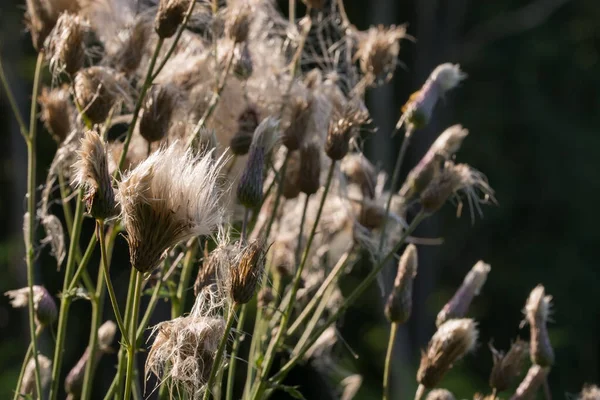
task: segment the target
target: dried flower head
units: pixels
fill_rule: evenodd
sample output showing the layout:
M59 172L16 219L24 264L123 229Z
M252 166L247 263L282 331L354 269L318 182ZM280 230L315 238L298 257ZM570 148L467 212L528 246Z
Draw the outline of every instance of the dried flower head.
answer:
M474 348L477 342L478 332L476 328L476 323L471 319L454 319L446 322L440 326L430 341L426 352L422 353L421 361L417 376L417 381L425 387L430 388L435 388L452 365L457 361Z
M248 156L247 162L237 187L237 197L240 203L246 207L251 209L260 205L262 201L263 191L264 168L266 156L278 138L278 128L279 124L277 120L271 117L267 117L259 124L254 133Z
M225 30L228 37L236 43L242 43L246 41L250 32L251 16L251 10L248 4L242 3L244 4L228 7L225 18Z
M420 201L424 211L431 214L440 209L443 205L452 195L456 195L460 192L464 193L470 206L471 216L473 219L475 208L481 216L482 212L479 204L490 202L495 202L493 189L489 185L485 176L480 172L465 164L458 164L448 161L445 164L441 172L434 176L427 186L422 192L420 196Z
M101 137L95 131L89 130L84 133L78 155L78 160L74 166L74 177L73 182L78 187L84 188L85 193L83 198L86 203L88 212L95 218L102 220L112 217L115 213L115 196L108 168L108 152L105 144Z
M449 391L445 389L436 389L429 392L426 398L426 400L455 400L455 398L453 394Z
M102 67L95 66L79 71L75 77L74 84L75 98L83 114L93 123L102 123L107 117L116 100L119 91L117 80L112 70Z
M74 109L70 100L70 96L67 86L62 87L50 90L44 87L38 99L41 107L41 118L46 128L56 142L61 144L71 132L72 123L71 118L74 113Z
M58 76L60 73L64 72L71 76L75 75L82 67L85 60L84 43L83 43L85 28L83 20L77 15L68 13L64 13L60 15L54 28L49 37L46 47L46 53L49 58L49 66L50 70L54 76Z
M360 126L368 121L369 117L368 111L364 107L363 103L355 99L347 104L341 116L330 123L325 145L325 152L332 160L337 161L342 159L348 152L350 139L357 134Z
M492 267L481 260L476 263L465 277L462 284L455 294L437 315L436 324L438 326L450 319L455 318L461 318L465 316L474 297L478 295L486 280L487 276Z
M340 168L350 183L358 185L361 189L363 195L368 197L373 198L375 194L375 187L377 183L377 171L374 165L361 153L349 153L341 162Z
M50 2L45 0L26 0L27 9L25 17L27 26L32 36L32 43L37 52L38 51L43 48L46 39L52 30L56 22L57 15L55 15Z
M490 387L494 388L498 392L504 391L510 388L515 378L517 378L521 373L530 348L527 343L519 339L511 345L511 347L507 354L497 350L490 344L490 348L493 358L493 366L489 381Z
M311 111L310 103L303 98L298 96L292 99L290 103L290 119L289 126L283 131L281 139L283 144L290 151L298 150L302 144L306 135L306 131L310 117Z
M407 122L415 128L422 128L428 124L432 116L433 111L440 98L443 98L446 92L457 86L460 82L466 78L466 74L460 70L459 65L448 63L438 65L430 75L421 89L412 95L402 109L404 114L399 123Z
M397 27L393 26L386 28L380 25L379 26L370 28L359 42L355 58L359 60L361 72L365 75L369 83L375 82L375 80L380 79L387 82L391 78L396 67L400 48L399 40L405 37L406 31L404 26Z
M301 173L301 166L300 151L289 152L287 164L285 170L285 174L283 178L282 185L282 195L287 199L292 199L298 197L300 192L299 181Z
M46 289L43 286L35 285L33 287L33 299L36 322L38 325L45 326L50 326L56 321L58 314L56 305L52 297ZM30 292L28 287L5 292L5 295L10 298L11 305L15 308L23 308L28 306Z
M50 243L51 249L51 255L55 257L57 262L57 266L59 270L62 263L66 255L66 251L64 231L62 223L58 217L52 214L42 215L41 219L47 236L41 241L43 244Z
M530 326L530 353L532 362L543 367L548 367L552 365L554 361L554 352L549 337L547 327L547 323L550 311L552 296L545 295L545 291L544 286L538 285L530 294L525 307L525 312L527 320Z
M314 141L311 141L300 148L300 165L297 183L299 190L307 195L311 195L317 192L320 187L321 163L321 149L318 143Z
M237 264L231 266L230 276L231 280L230 289L230 298L237 304L244 304L249 302L255 294L256 289L263 274L265 263L265 257L266 249L263 241L259 239L254 241L246 246L241 255Z
M238 130L235 135L231 138L230 147L233 154L238 155L242 155L247 154L250 148L255 131L259 124L259 115L257 109L249 105L238 118Z
M586 384L583 388L578 398L578 400L596 400L600 399L600 388L596 385Z
M35 361L33 357L28 361L23 374L20 389L20 394L24 397L31 396L31 398L42 398L36 394ZM44 355L40 354L37 357L39 367L42 392L44 392L50 383L52 376L52 361Z
M128 74L134 74L140 65L143 58L146 53L147 45L153 31L151 22L145 14L136 17L136 18L126 30L120 32L119 37L122 38L116 51L110 57L111 64L119 71Z
M469 133L469 131L459 124L448 127L444 132L443 131L432 145L427 153L438 154L444 157L444 159L449 160L459 151L463 141Z
M247 44L246 43L238 45L234 49L234 58L233 71L236 76L241 80L245 80L249 79L252 74L254 69L252 57Z
M172 115L177 100L175 91L172 87L166 86L153 86L144 101L140 117L139 128L140 135L149 142L154 142L162 140L168 133Z
M192 0L160 0L158 9L155 20L155 29L159 37L164 39L173 36L183 21L186 12Z
M413 244L409 244L406 248L399 261L397 274L392 291L389 296L385 306L385 312L386 316L390 322L403 323L409 319L412 309L412 295L413 281L417 274L418 260L417 247Z
M142 272L150 271L160 262L161 256L166 250L180 242L195 236L211 234L220 222L222 213L219 204L221 192L217 184L218 177L222 164L222 159L213 162L211 153L195 157L190 150L186 151L176 142L171 145L154 153L127 175L119 185L118 200L121 206L123 223L126 228L132 266Z
M527 374L516 390L515 394L511 398L511 400L532 400L536 398L536 395L539 389L545 381L550 370L534 364L529 369Z

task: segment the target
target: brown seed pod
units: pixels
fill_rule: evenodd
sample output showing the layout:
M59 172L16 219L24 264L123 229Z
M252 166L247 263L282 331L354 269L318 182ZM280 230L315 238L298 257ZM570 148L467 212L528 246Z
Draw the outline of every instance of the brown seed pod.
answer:
M230 295L232 300L237 304L244 304L249 302L255 294L256 289L263 274L265 263L265 256L266 250L263 240L255 240L244 249L237 265L231 267L231 288Z
M75 75L82 67L84 63L84 40L85 27L82 19L78 15L67 13L62 13L59 18L49 37L46 47L46 54L49 59L49 68L54 76L64 72L71 76Z
M289 156L285 170L285 174L283 178L282 195L287 199L292 199L297 197L301 191L298 182L299 182L301 169L300 153L299 151L289 152Z
M301 97L296 97L291 101L290 108L290 124L284 131L282 134L282 144L290 151L298 150L302 144L303 141L306 134L306 129L310 118L311 110L311 105Z
M79 71L76 76L74 82L75 96L76 100L82 112L91 122L96 124L104 122L115 102L117 95L117 82L114 75L114 71L103 67L92 67Z
M250 148L255 131L259 124L259 115L257 110L253 107L249 105L238 118L238 130L235 135L231 138L230 147L233 154L238 155L242 155L247 154Z
M412 309L412 291L414 278L416 277L418 264L418 258L416 246L412 244L409 244L400 259L398 266L398 270L393 289L388 298L385 308L385 314L390 322L403 323L409 319Z
M530 348L527 343L519 339L516 340L511 346L510 350L505 354L497 350L490 344L490 348L493 358L493 366L489 380L490 387L494 388L498 393L509 389L513 382L521 373Z
M176 104L176 95L175 90L167 86L153 86L145 99L140 118L139 129L140 134L149 142L154 142L162 140L166 136L168 132L172 114Z
M183 21L186 12L192 0L160 0L159 6L155 20L155 30L160 38L164 39L173 36Z
M300 150L300 172L298 176L298 187L302 193L304 193L309 196L315 193L319 190L320 186L321 160L321 151L318 144L316 142L312 141L303 146Z
M38 100L41 107L41 118L46 128L53 138L58 143L62 143L71 132L71 119L75 109L70 101L70 96L67 86L50 90L47 88L43 88Z
M329 158L335 161L339 161L348 153L349 147L349 142L352 137L358 134L358 128L368 121L369 116L368 112L362 103L358 100L351 100L346 106L341 116L330 123L325 145L325 151Z
M225 18L225 30L228 37L236 43L242 43L246 41L249 35L251 19L251 8L246 4L228 8Z

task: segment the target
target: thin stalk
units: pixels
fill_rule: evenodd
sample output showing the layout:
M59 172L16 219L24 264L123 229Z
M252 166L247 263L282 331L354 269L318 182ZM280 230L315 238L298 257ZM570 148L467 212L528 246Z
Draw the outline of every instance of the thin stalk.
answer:
M154 311L160 297L159 296L160 290L165 280L165 274L169 266L167 259L164 260L162 268L160 277L157 282L153 289L153 291L145 312L139 325L136 337L138 342L140 341L142 337L144 332L147 328L151 317Z
M235 303L230 309L228 315L226 324L224 332L219 344L210 373L209 378L206 385L206 389L203 396L203 400L209 400L211 393L211 389L215 383L215 379L217 375L226 346L231 328L235 319L235 315L239 306Z
M409 126L406 130L405 134L394 169L391 180L390 192L386 204L386 209L382 225L378 251L378 257L383 249L383 245L385 240L386 228L393 196L397 189L397 186L402 164L404 159L414 130ZM394 132L398 129L398 124L397 126Z
M288 5L289 3L289 23L291 24L295 24L295 12L296 4L295 0L289 0Z
M73 218L71 207L68 200L68 193L66 185L62 171L59 170L57 174L58 178L63 210L65 221L67 228L68 233L72 232Z
M23 362L17 382L17 384L14 395L13 400L17 400L22 398L20 393L21 385L25 371L26 367L33 352L32 342L30 342L24 358ZM36 329L36 338L40 336L43 330L44 326L40 324Z
M280 180L278 185L272 213L265 232L265 238L268 240L272 227L277 216L277 212L282 195L283 189L283 178L286 172L288 161L289 161L291 152L286 148L286 152L283 163L280 169L279 175L281 179Z
M28 200L27 204L28 216L27 238L26 240L27 280L29 292L28 300L29 322L29 332L31 340L35 366L35 378L37 393L41 396L42 390L38 358L37 342L35 320L34 297L33 287L35 278L34 264L35 260L35 252L34 248L35 234L36 208L36 150L37 116L37 100L44 57L43 53L39 53L36 64L32 94L30 121L30 129L27 141L26 139L28 154Z
M302 238L305 221L308 207L309 203L310 195L306 194L305 199L303 210L300 223L298 238L295 255L295 265L298 265L300 261L300 257L302 246Z
M320 320L322 315L326 308L328 301L334 292L335 286L329 286L324 293L323 300L319 303L315 312L311 318L303 332L301 337L294 348L294 350L302 348L309 340L311 335L314 331L316 329L317 325Z
M328 327L333 323L345 312L347 308L355 302L377 277L380 272L390 260L391 260L404 244L407 238L428 215L421 210L415 217L407 229L403 233L394 247L372 270L351 293L344 301L335 313L330 316L320 328L316 331L308 342L303 348L293 352L290 360L281 368L279 372L270 379L271 382L280 382L297 362L301 359L310 347Z
M159 38L148 68L144 82L141 89L139 97L135 106L131 121L123 144L123 148L121 156L119 160L118 167L114 174L117 174L123 167L136 123L146 94L152 83L153 79L152 73L162 46L164 42L164 38Z
M328 173L324 189L314 223L305 248L302 261L297 270L290 293L290 300L286 308L281 317L281 320L277 334L270 344L265 356L259 382L255 394L252 398L256 400L261 399L261 396L265 389L270 368L274 360L276 350L280 343L287 328L287 324L289 321L294 303L294 299L300 284L302 273L310 253L310 249L315 236L318 225L324 206L326 198L332 182L336 166L336 162L332 160Z
M422 396L423 397L425 390L426 389L424 385L420 384L417 389L415 395L415 400L421 400Z
M90 260L93 254L93 252L97 243L97 238L95 233L91 238L87 248L75 273L68 288L68 292L72 290L77 286L78 281Z
M128 400L131 398L131 392L134 375L134 370L136 347L137 343L136 342L137 328L141 294L141 289L143 277L141 272L136 271L135 286L133 294L133 303L131 313L131 319L128 327L129 339L130 344L127 348L128 355L125 387L123 399Z
M18 107L16 100L8 82L5 73L3 66L2 60L0 57L0 79L2 83L5 93L9 101L10 106L17 121L21 135L22 135L26 142L29 141L29 135L27 127L21 114ZM31 100L37 102L37 91L35 97Z
M237 325L233 344L230 358L226 391L226 400L233 400L233 392L235 381L235 376L237 360L237 356L241 345L241 337L243 334L244 325L246 317L248 310L247 304L244 304L241 309Z
M390 329L389 339L384 367L383 386L383 400L387 400L391 399L390 394L390 383L391 367L393 351L397 333L398 329L398 323L392 321Z
M181 316L185 310L186 292L188 290L194 263L198 248L197 239L193 237L188 245L188 249L184 261L176 295L177 301L176 315L171 315L174 318Z
M126 349L121 346L118 357L118 362L117 373L115 377L117 397L120 398L122 397L123 389L123 380L125 376L126 372L126 357L125 353ZM137 270L131 266L128 290L127 294L126 305L125 311L124 320L130 322L134 299L134 294L136 287Z

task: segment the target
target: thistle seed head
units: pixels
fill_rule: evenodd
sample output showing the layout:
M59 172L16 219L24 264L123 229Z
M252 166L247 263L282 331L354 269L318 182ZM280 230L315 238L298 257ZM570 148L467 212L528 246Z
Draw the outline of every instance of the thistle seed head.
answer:
M477 341L478 333L475 322L471 319L454 319L446 322L440 326L430 341L426 352L422 353L420 366L417 375L417 381L425 387L430 388L435 388L452 365L470 351L474 349Z
M72 130L72 122L71 118L74 113L74 109L70 100L70 96L67 86L62 87L50 90L47 88L43 88L38 100L41 107L41 118L46 128L56 142L60 144L65 140Z
M449 391L445 389L436 389L429 392L426 398L426 400L455 400L455 398L453 394Z
M241 43L246 42L250 31L251 17L252 10L249 5L244 3L243 4L228 8L225 17L225 30L228 37L235 43Z
M306 135L306 131L311 113L311 108L310 103L300 96L293 98L290 105L290 122L288 127L283 131L281 140L283 145L290 151L298 150L302 144Z
M314 140L304 145L300 150L300 166L297 183L299 190L309 196L317 192L320 187L321 163L321 150L319 145Z
M370 83L374 82L378 79L385 81L390 80L397 65L398 56L400 48L399 40L405 37L406 31L405 26L385 28L381 25L376 27L372 27L365 33L363 38L359 40L358 47L355 57L359 62L361 71Z
M405 181L399 191L399 194L404 200L406 204L422 193L436 177L437 179L443 170L444 164L444 158L438 154L428 152L420 161L409 173Z
M126 74L134 74L140 65L143 58L146 53L147 45L149 41L151 34L153 34L152 24L146 15L140 15L133 21L131 26L126 30L120 34L124 36L117 50L111 58L112 64L117 70Z
M443 323L452 318L463 318L466 314L471 303L474 297L478 295L486 280L487 276L491 269L491 266L480 260L472 268L466 276L461 286L452 298L437 315L436 324L438 327Z
M525 307L525 312L527 320L530 326L530 353L532 362L543 367L550 367L554 362L554 352L549 337L547 327L547 323L550 311L552 296L545 295L545 290L542 285L538 285L530 294Z
M47 0L27 0L26 2L27 8L25 16L27 27L31 34L33 46L37 52L44 47L44 43L56 23L58 15L54 12L51 1Z
M348 153L349 147L349 142L352 137L358 134L358 130L360 126L368 121L369 115L363 104L355 99L349 102L339 118L335 119L330 123L325 145L325 151L328 157L335 161L341 160Z
M298 197L300 190L299 183L301 172L301 161L300 159L301 155L299 151L289 152L289 156L283 179L282 186L282 195L287 199L292 199Z
M123 178L119 186L118 200L121 206L121 214L127 235L130 252L131 264L141 272L148 272L157 266L163 253L174 245L193 237L212 233L221 221L222 211L219 205L221 190L218 185L218 178L224 159L213 161L211 153L195 157L191 150L185 151L177 141L168 147L155 152Z
M409 244L406 248L399 261L397 273L392 291L389 296L385 308L385 312L386 316L390 322L401 323L405 323L410 317L412 309L412 297L413 281L417 274L418 260L417 247L413 244Z
M33 299L36 324L43 326L50 326L56 321L58 314L56 304L48 291L43 286L35 285L33 287ZM9 297L12 308L23 308L28 306L30 292L28 287L5 292L5 296Z
M259 124L259 115L257 110L253 106L248 106L238 118L238 130L235 135L231 138L230 147L233 154L238 155L243 155L247 154L250 148L255 131Z
M550 370L549 368L545 368L534 364L529 369L527 374L516 390L515 394L511 398L511 400L534 400L538 391L541 386L545 381Z
M49 68L54 77L65 71L71 78L81 69L85 61L84 40L83 41L86 28L82 19L78 15L67 13L61 14L46 43L46 54L49 59Z
M36 365L33 357L27 362L21 383L20 394L25 397L30 396L33 398L41 398L42 396L37 396L35 372ZM37 357L40 373L40 377L42 389L42 392L45 392L52 379L52 361L44 355L40 354Z
M183 21L186 12L192 0L160 0L158 9L155 20L155 30L160 38L169 38L175 34L179 26Z
M361 153L352 153L344 157L340 166L341 170L347 178L349 182L357 185L361 188L362 194L370 198L373 198L375 194L375 187L377 183L377 171L374 165Z
M595 400L600 399L600 389L597 385L586 384L580 394L578 398L578 400Z
M511 345L511 347L507 354L497 350L490 344L490 348L493 358L493 367L491 372L489 381L490 387L494 388L498 393L509 389L513 382L521 373L526 359L529 352L529 347L527 343L519 339Z
M118 87L117 80L113 71L107 68L95 66L79 71L75 77L74 84L75 94L75 98L83 114L93 123L98 124L104 122L115 102L118 95Z
M139 125L139 132L149 143L160 141L168 134L171 118L177 102L177 96L175 90L168 86L153 86L146 97L142 108Z
M462 125L457 124L450 127L440 134L440 135L432 145L428 151L428 153L441 155L446 160L450 160L459 150L464 140L469 133L468 129L463 129Z
M246 304L251 300L255 293L258 285L263 274L265 263L265 256L266 250L263 240L256 240L246 246L237 264L232 266L230 275L231 279L230 294L231 299L237 304Z

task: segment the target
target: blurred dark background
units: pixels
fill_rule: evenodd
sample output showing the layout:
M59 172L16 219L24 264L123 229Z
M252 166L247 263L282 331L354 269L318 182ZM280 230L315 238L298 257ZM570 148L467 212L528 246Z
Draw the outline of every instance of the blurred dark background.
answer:
M550 376L550 386L556 399L579 391L583 383L600 381L600 276L597 271L599 211L594 205L600 195L600 132L600 2L596 0L499 0L495 1L381 0L345 1L350 19L360 30L374 24L408 24L408 31L417 41L404 40L400 55L401 65L391 83L368 94L369 104L377 130L367 142L367 155L390 171L402 137L388 138L407 96L419 88L433 68L441 62L458 62L470 77L437 107L433 124L415 134L403 171L404 175L419 160L440 131L459 122L471 131L457 157L483 171L496 191L499 206L484 208L484 217L472 222L467 212L457 219L454 207L446 206L439 215L428 220L417 236L444 238L443 246L421 246L413 318L399 333L394 373L394 386L404 398L412 398L416 384L414 379L420 351L434 332L435 315L456 289L472 265L481 258L493 266L482 294L476 298L470 314L479 321L481 342L476 352L460 363L447 375L442 384L463 399L478 391L486 392L492 360L487 344L492 338L497 348L506 349L517 336L528 339L528 329L519 330L523 306L531 289L541 282L555 299L550 334L557 360ZM0 95L0 266L0 292L26 285L21 228L25 206L26 150L4 95ZM388 331L375 288L354 307L341 328L345 339L358 358L351 357L349 351L340 351L346 367L365 377L359 399L379 398ZM24 1L2 0L0 7L0 51L23 114L27 115L35 55L23 24ZM11 309L5 296L1 296L0 309L0 398L10 397L27 344L26 311ZM69 337L73 339L65 365L73 364L87 343L89 308L83 301L74 305ZM39 176L43 177L56 146L48 135L40 134ZM43 277L55 275L52 261L41 256L37 265L37 278L57 294L60 282L49 282ZM311 375L299 371L291 379L310 380ZM51 335L40 348L51 355Z

